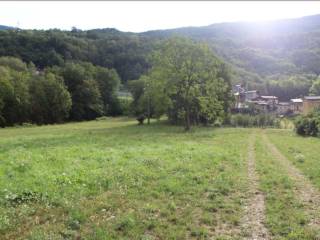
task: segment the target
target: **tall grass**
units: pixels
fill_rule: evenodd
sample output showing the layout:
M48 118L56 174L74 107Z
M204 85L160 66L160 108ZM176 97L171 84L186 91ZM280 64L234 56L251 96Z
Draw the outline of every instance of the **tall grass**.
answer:
M234 127L269 127L280 128L280 120L274 116L269 114L260 114L256 115L242 114L235 114L230 116L230 125Z

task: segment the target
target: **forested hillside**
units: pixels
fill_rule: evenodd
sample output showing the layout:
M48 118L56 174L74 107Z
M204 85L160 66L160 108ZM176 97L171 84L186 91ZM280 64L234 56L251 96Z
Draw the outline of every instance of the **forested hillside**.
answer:
M208 42L217 54L233 67L235 73L232 81L243 83L249 87L255 88L256 87L266 93L279 95L283 100L300 95L307 94L314 78L320 73L320 15L316 15L297 19L273 21L269 22L253 23L229 23L215 24L205 27L191 27L160 31L151 31L144 34L155 37L165 37L175 34L179 34L200 40Z
M28 115L21 118L6 112L8 118L14 124L16 117L22 120L26 117L40 123L48 123L53 116L48 116L38 120L40 107L36 108L40 95L44 98L46 86L50 84L50 80L33 92L29 91L35 80L40 78L57 79L51 81L56 89L68 89L69 94L64 94L65 99L72 99L72 106L66 102L58 112L55 121L60 121L67 118L75 120L91 119L102 114L119 114L118 100L115 95L120 83L126 88L128 81L138 79L151 68L150 55L154 50L159 49L166 38L178 35L191 38L197 41L206 42L216 55L229 65L231 70L231 82L236 83L241 83L250 89L256 88L267 94L278 95L281 101L308 94L311 89L316 90L320 82L318 76L320 72L320 15L296 19L275 21L260 23L247 23L243 22L214 24L206 27L190 27L167 30L159 30L140 33L123 32L110 28L84 31L74 28L70 31L63 31L55 29L45 31L41 30L24 30L4 27L0 27L0 38L0 57L11 56L22 60L2 58L1 63L3 75L2 83L13 91L11 95L3 96L0 105L4 98L9 99L24 108L28 108ZM26 94L37 98L27 97L27 102L23 105L23 97L18 95L23 92L24 88L29 89ZM46 102L40 110L46 112L51 103ZM17 81L18 76L23 76L25 83ZM18 111L23 115L24 109ZM81 102L85 98L88 102ZM4 111L11 111L4 107ZM317 95L317 90L312 92Z
M49 31L29 30L12 30L0 32L0 56L12 56L20 58L26 62L33 62L38 68L42 69L48 66L52 66L56 65L61 66L67 61L71 60L92 62L92 64L110 68L115 68L124 83L129 79L137 79L148 66L146 59L146 54L151 48L149 42L145 37L130 33L123 33L113 29L109 29L82 31L75 29L71 31L62 31L54 29Z
M2 25L0 25L0 30L4 30L13 29L13 27Z
M124 84L129 80L137 79L149 68L148 55L157 45L161 39L176 35L183 35L201 41L206 41L213 48L214 52L233 67L233 81L243 83L249 87L258 88L269 94L280 94L283 99L287 99L297 94L307 94L312 82L320 72L320 15L296 19L275 21L260 23L248 23L244 22L215 24L204 27L191 27L168 30L160 30L138 33L121 32L115 29L99 29L84 31L75 28L71 31L50 30L46 31L28 30L12 30L0 32L0 56L13 56L18 57L27 62L31 61L39 68L56 65L61 66L66 61L72 60L87 61L104 67L116 69Z

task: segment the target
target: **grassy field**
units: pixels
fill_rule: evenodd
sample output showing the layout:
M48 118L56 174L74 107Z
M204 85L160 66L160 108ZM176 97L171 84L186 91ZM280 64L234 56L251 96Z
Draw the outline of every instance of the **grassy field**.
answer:
M310 223L320 218L312 204L305 204L297 195L296 180L285 165L281 165L277 156L269 148L263 136L267 137L292 165L305 176L307 181L315 187L312 193L317 198L320 185L320 171L317 162L320 139L296 137L291 130L267 130L232 128L195 128L189 133L184 132L182 128L154 122L150 125L138 126L135 121L123 118L38 127L0 129L0 239L176 239L249 239L255 230L249 219L260 219L268 232L268 236L256 239L318 239L320 231ZM254 146L254 157L257 179L250 179L248 172L248 146L252 135L255 135ZM249 203L255 193L252 193L252 181L256 182L262 197L258 203L262 210L255 216L247 217L254 209Z

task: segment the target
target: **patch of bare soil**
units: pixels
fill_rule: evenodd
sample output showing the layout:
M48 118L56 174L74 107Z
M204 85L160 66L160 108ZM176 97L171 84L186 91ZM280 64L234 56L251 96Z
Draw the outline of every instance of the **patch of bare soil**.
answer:
M309 225L318 229L320 228L320 194L318 190L313 186L309 179L308 179L284 156L268 138L263 132L262 137L266 145L278 161L286 170L291 179L295 182L295 188L296 195L304 205L308 214L311 218Z
M242 227L246 235L246 239L262 240L270 239L270 237L267 229L265 226L265 206L264 195L259 189L259 177L256 172L255 161L255 148L254 150L255 137L256 136L252 135L249 140L248 153L248 159L247 157L248 164L248 168L249 192L249 196L250 196L246 205L246 209L245 214L243 220Z

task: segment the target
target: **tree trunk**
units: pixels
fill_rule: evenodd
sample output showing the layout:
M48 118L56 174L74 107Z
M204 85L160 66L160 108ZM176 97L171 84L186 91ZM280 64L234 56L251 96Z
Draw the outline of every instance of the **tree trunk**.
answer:
M190 112L188 107L186 108L185 123L185 130L188 131L190 130Z
M147 124L150 124L150 97L148 93L148 113Z

